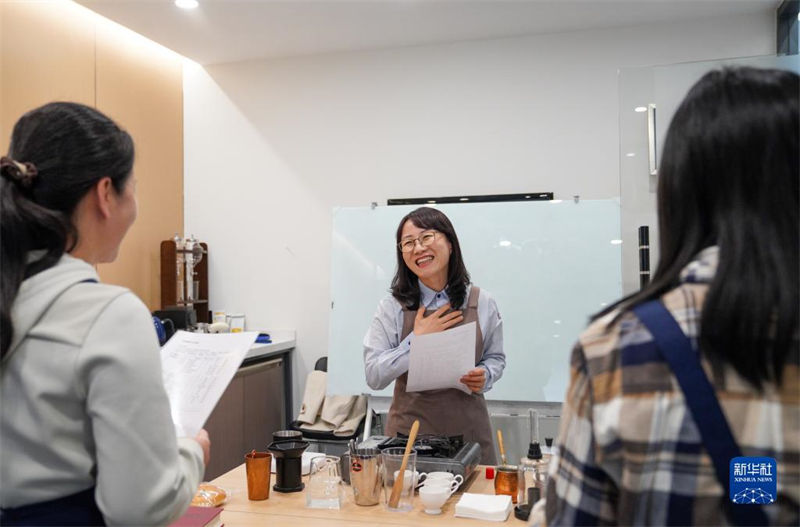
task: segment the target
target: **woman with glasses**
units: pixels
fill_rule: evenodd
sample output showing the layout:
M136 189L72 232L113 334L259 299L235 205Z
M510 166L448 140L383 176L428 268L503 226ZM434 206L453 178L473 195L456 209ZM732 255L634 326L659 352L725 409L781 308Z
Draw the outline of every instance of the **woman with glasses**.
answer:
M486 291L472 285L463 261L458 238L450 221L441 211L422 206L401 219L396 235L397 271L392 281L390 294L380 302L364 341L364 354L367 382L372 389L381 390L395 380L394 392L385 433L391 437L400 433L407 434L414 420L420 420L419 434L463 435L465 441L475 441L481 445L483 464L495 464L494 446L486 403L483 396L502 375L506 363L503 349L502 322L495 301ZM476 322L475 367L464 373L460 380L470 390L469 394L456 389L444 389L413 392L406 391L411 343L416 336L444 331L469 322Z

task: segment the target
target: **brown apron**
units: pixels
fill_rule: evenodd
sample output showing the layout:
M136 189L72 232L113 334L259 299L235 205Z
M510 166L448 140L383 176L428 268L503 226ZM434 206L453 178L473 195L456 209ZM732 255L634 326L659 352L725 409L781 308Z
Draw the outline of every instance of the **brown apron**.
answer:
M480 443L482 455L480 464L496 465L496 458L487 404L482 394L466 393L456 389L443 389L414 392L406 392L408 372L396 378L392 403L389 410L386 434L392 438L399 432L407 435L415 419L420 421L419 434L435 434L448 436L463 435L466 441L474 441ZM479 288L472 286L463 320L459 325L476 322L476 341L475 360L476 366L483 354L483 341L477 313ZM404 308L404 320L401 341L413 330L416 311ZM426 315L430 314L434 310L427 310Z

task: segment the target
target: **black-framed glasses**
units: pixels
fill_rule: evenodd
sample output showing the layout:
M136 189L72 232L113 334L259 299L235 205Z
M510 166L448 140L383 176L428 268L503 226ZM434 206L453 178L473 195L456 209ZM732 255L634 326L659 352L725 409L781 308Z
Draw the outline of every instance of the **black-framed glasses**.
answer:
M402 253L412 252L418 241L422 247L427 247L433 244L440 232L431 230L423 232L420 236L416 238L404 240L397 244Z

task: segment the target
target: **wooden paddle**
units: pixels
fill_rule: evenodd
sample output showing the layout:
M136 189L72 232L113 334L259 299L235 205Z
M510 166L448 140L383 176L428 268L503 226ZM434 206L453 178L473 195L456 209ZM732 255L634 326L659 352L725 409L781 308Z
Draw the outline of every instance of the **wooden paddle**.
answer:
M400 468L396 476L389 501L389 508L396 508L398 507L403 488L403 481L409 456L417 435L419 427L419 421L415 420L410 430ZM411 487L413 493L413 473L412 478Z

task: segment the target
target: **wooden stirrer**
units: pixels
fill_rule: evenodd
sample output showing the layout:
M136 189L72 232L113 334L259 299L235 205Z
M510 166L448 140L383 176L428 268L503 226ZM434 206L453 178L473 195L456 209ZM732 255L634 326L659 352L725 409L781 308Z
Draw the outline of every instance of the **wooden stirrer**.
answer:
M503 465L507 465L507 461L503 442L502 433L500 429L497 430L497 435L500 454L501 454L501 458Z
M403 482L406 468L409 456L416 438L419 427L419 421L415 420L410 430L400 468L394 482L391 495L389 501L389 508L397 509L403 488ZM412 475L412 490L413 488L413 473Z

